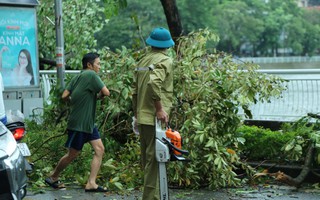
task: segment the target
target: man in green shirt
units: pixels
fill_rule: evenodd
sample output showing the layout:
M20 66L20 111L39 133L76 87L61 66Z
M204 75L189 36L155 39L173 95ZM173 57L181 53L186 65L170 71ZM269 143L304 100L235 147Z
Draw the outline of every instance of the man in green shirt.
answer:
M61 158L50 177L46 178L45 182L53 188L63 188L64 184L59 179L60 174L80 153L85 143L89 142L94 150L94 154L92 159L90 175L87 183L85 187L85 192L107 192L103 187L97 185L96 178L101 165L103 154L104 156L104 147L100 138L100 134L95 126L95 120L96 104L97 98L102 98L111 94L97 74L100 70L100 61L99 54L95 53L89 53L84 55L83 60L82 58L83 71L72 79L62 94L62 99L70 101L70 113L67 126L68 134L68 138L65 146L68 148L68 152Z
M138 128L140 136L141 154L141 160L144 171L144 183L143 200L152 200L159 199L159 183L158 164L155 155L155 118L162 121L164 123L168 123L170 109L172 105L173 82L172 59L167 54L167 49L173 46L174 44L169 31L164 28L155 28L145 42L151 46L151 51L146 54L139 62L135 71L133 87L133 107L135 116L137 120Z

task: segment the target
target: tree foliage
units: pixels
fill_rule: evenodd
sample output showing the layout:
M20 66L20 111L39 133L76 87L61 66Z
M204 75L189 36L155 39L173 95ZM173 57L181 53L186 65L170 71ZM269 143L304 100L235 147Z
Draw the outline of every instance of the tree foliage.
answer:
M184 148L190 151L191 163L171 163L168 169L170 183L182 186L196 187L207 184L213 189L224 186L235 186L241 184L241 180L236 175L235 170L240 167L250 171L249 167L242 163L238 155L238 146L244 139L235 136L235 131L241 123L241 119L238 115L239 109L244 109L246 114L250 117L249 105L259 100L267 100L272 96L278 96L283 89L281 84L282 80L276 77L256 72L258 66L248 63L234 63L231 55L213 50L209 53L206 46L210 40L214 44L219 42L219 37L207 29L203 29L189 34L179 39L175 51L171 50L170 55L175 58L175 100L170 122L176 129L180 131L185 141ZM145 37L142 30L146 25L139 20L147 21L151 19L165 25L164 18L159 16L161 6L154 6L152 1L145 3L150 6L146 9L139 4L131 4L128 0L128 9L141 11L138 18L133 15L135 22L133 26L127 26L137 31L135 37L138 42L134 43L125 39L121 46L113 50L107 49L108 43L101 46L100 51L102 64L101 77L111 91L111 96L98 103L97 114L97 122L106 151L98 182L103 185L113 189L132 189L140 186L142 181L142 172L140 168L139 139L132 132L130 124L132 115L131 100L132 93L131 88L133 71L136 63L144 53L145 49L137 51L126 46L142 47L141 42ZM80 66L81 56L86 52L94 49L101 39L95 41L94 34L102 29L103 16L113 16L113 12L120 12L114 1L81 1L67 1L63 2L64 10L65 50L67 58L66 63L76 69ZM52 123L61 115L62 108L67 106L60 99L60 88L55 87L51 93L52 104L46 107L42 125L31 122L28 126L30 130L26 138L33 154L31 160L35 162L36 169L31 176L36 185L42 185L44 176L50 172L64 152L62 144L65 142L66 114L59 124ZM39 22L39 43L40 57L53 58L55 50L54 27L51 22L54 15L52 2L42 0L38 10ZM64 173L63 178L67 181L76 181L80 184L85 184L93 150L87 145L81 155ZM121 35L121 29L112 29L113 24L109 20L109 30L114 30L113 34ZM102 39L120 40L120 37L110 37L106 34L101 34ZM246 7L244 3L239 3L239 7ZM153 8L160 9L155 14ZM114 5L104 9L107 4ZM249 31L238 26L244 32Z
M181 133L184 141L184 148L190 151L191 162L185 163L172 162L168 168L168 172L170 184L192 187L194 188L208 184L212 189L227 186L235 186L242 183L235 172L236 168L243 168L250 172L250 168L239 160L238 151L238 144L244 141L234 134L241 121L238 111L241 106L249 116L250 112L247 107L258 100L266 100L271 96L277 96L282 92L281 79L256 72L258 66L247 63L237 64L232 61L232 56L222 53L209 54L206 49L206 43L210 40L218 40L218 37L207 30L202 30L181 38L177 46L177 54L173 50L169 53L176 58L174 69L175 100L172 112L170 124ZM124 48L115 52L111 51L101 51L102 59L106 61L103 71L110 70L110 73L101 74L102 79L110 90L113 95L98 103L97 114L97 124L101 133L102 139L107 150L103 162L98 182L110 188L123 190L141 186L142 176L142 171L139 164L140 154L138 138L132 133L131 122L132 113L131 104L131 88L133 72L136 61L144 54L144 50L135 51ZM49 122L44 125L29 124L30 130L28 134L28 142L33 153L32 158L37 169L32 176L33 181L39 180L52 169L63 152L62 145L65 139L64 135L60 136L65 127L65 117L58 126ZM86 180L86 169L90 169L91 150L88 146L83 149L82 154L63 174L65 181L71 181L75 180L80 184L84 184ZM58 116L54 109L61 108L60 96L54 96L51 102L58 105L45 110L44 122L54 121ZM52 157L52 152L60 152Z
M283 0L275 0L266 2L259 0L230 0L226 1L212 0L200 0L196 1L180 0L176 2L180 13L183 32L185 34L201 29L207 28L217 33L220 38L218 45L212 44L208 47L216 47L218 50L227 52L239 56L270 56L293 55L310 55L317 54L319 50L319 44L317 35L320 35L319 30L319 21L314 20L320 11L314 8L312 13L308 8L300 8L295 0L281 1ZM143 47L143 36L148 35L151 29L156 26L166 26L164 13L159 0L141 1L143 0L128 0L128 5L117 17L112 17L110 22L96 37L100 44L107 45L112 49L120 48L124 44L129 44L125 46L136 46ZM112 40L115 36L119 40ZM303 13L308 13L308 17ZM101 49L102 45L97 46ZM132 23L132 18L135 24Z
M303 25L305 29L305 34L303 38L301 38L303 42L303 51L302 51L304 55L308 55L309 54L311 56L315 54L319 54L319 50L320 36L320 14L319 10L313 9L307 9L309 10L304 10L303 14L303 18L309 23L303 23Z
M211 189L215 188L229 186L236 186L242 183L237 177L235 170L244 166L244 170L249 168L239 161L238 150L239 143L243 142L242 138L237 138L235 134L237 127L241 124L241 120L238 114L239 108L244 108L250 116L250 112L247 108L250 104L258 100L268 100L270 96L275 96L280 95L283 89L281 86L281 79L256 72L258 66L248 63L238 64L233 62L230 56L222 53L209 54L206 50L206 44L208 40L216 40L219 38L206 29L181 38L178 49L179 52L175 69L175 92L176 102L171 116L172 122L182 134L185 146L190 152L191 162L183 164L173 164L168 174L172 174L171 180L183 185L194 184L198 186L208 184Z
M217 48L225 51L231 53L237 54L237 55L241 54L241 49L242 45L246 44L255 46L259 40L259 38L264 30L263 23L255 14L256 10L251 10L252 8L248 6L245 2L238 1L231 4L232 3L219 4L214 8L215 18L215 29L217 29L221 40L219 43Z
M96 0L79 0L75 1L62 1L62 16L64 40L65 63L73 69L77 69L81 68L81 59L83 54L89 51L95 50L97 43L97 41L93 35L104 27L103 26L107 23L106 19L118 12L119 8L125 6L123 0L106 0L102 1ZM55 26L55 8L54 1L45 0L41 0L40 4L37 8L38 24L38 35L39 57L48 59L55 60L55 49L56 45Z
M177 1L177 2L180 13L184 31L185 35L191 32L199 29L208 28L212 28L214 23L216 22L212 17L214 13L214 8L219 5L219 0L200 0L196 1L182 0Z
M165 16L162 9L161 2L158 0L140 1L142 0L128 0L128 4L127 7L119 11L119 15L112 17L109 22L103 29L96 34L96 37L98 41L97 48L109 47L112 51L118 48L121 49L121 46L125 46L129 48L141 48L145 47L144 41L152 29L155 27L161 26L167 28L167 24Z

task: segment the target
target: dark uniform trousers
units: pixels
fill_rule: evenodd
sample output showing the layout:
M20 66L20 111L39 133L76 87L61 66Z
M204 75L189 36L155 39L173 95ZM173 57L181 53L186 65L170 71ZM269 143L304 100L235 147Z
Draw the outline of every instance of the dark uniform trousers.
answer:
M159 200L160 198L159 183L159 173L158 163L156 159L155 152L155 126L149 125L138 125L138 127L140 135L141 155L141 159L142 165L144 172L144 183L143 200Z

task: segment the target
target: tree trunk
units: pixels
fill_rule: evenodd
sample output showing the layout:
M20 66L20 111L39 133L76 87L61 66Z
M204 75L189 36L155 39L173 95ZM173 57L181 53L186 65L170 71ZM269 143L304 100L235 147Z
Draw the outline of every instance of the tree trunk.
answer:
M270 173L266 172L258 173L253 176L253 178L256 178L262 176L269 176L273 177L278 181L287 184L291 186L296 186L294 187L299 188L302 183L309 173L310 172L312 172L316 175L319 176L319 174L316 174L312 169L313 160L314 154L314 149L315 147L313 142L312 141L309 145L305 159L305 160L304 164L300 173L297 177L293 178L291 176L287 175L283 172L279 171L275 173Z
M178 9L176 4L176 0L160 0L165 14L166 16L168 26L173 39L176 42L178 38L182 35L183 31L181 23L181 21Z
M314 156L314 144L312 141L308 149L307 154L305 158L305 162L303 167L300 173L297 177L293 178L292 177L281 172L274 173L276 180L298 188L302 183L307 176L310 171L311 171L313 158Z

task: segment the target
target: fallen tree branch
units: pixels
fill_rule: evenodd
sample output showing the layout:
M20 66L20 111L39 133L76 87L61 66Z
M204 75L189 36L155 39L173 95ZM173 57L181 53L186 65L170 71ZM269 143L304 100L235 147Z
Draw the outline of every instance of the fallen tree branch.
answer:
M55 138L57 138L63 136L67 133L66 130L64 132L58 135L54 135L54 136L48 138L39 145L36 150L31 153L35 154L39 149L40 151L41 147L49 141Z
M262 176L269 176L274 177L277 181L293 186L297 188L300 187L300 186L309 173L311 171L314 152L314 144L315 143L311 142L308 148L308 151L307 151L304 164L300 173L297 177L293 178L283 172L279 171L275 173L261 172L263 173L257 173L252 177L255 178Z

